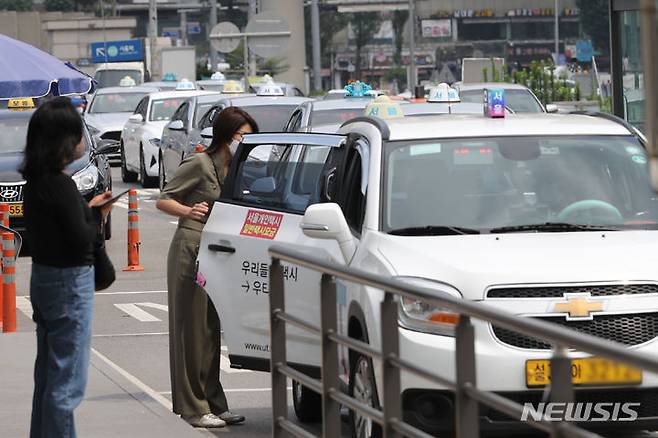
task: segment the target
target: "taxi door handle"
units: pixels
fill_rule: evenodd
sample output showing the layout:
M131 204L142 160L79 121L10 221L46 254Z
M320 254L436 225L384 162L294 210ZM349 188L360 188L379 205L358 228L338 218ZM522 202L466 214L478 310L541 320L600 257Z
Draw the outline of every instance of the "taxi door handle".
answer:
M208 246L208 250L216 252L222 252L229 253L231 254L236 252L236 249L233 247L228 245L218 244L209 244Z

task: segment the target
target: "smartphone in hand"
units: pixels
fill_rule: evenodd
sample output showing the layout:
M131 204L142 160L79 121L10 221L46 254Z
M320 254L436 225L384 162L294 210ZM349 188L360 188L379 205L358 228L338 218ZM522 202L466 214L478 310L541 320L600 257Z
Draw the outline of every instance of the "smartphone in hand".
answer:
M121 197L127 194L130 190L131 189L127 189L125 190L120 192L102 203L96 205L93 207L100 208L101 208L109 204L111 204L115 202Z

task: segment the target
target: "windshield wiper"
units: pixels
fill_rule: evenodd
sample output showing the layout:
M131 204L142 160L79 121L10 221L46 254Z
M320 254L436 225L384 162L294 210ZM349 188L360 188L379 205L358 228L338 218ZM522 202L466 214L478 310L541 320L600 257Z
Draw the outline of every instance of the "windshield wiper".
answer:
M404 236L421 236L452 235L475 234L480 234L480 230L456 226L434 225L429 225L427 226L409 227L396 229L389 231L389 234Z
M564 223L556 222L544 222L546 223L528 224L493 228L488 231L491 233L507 233L531 231L540 232L557 232L580 231L620 231L620 229L608 226L581 224Z

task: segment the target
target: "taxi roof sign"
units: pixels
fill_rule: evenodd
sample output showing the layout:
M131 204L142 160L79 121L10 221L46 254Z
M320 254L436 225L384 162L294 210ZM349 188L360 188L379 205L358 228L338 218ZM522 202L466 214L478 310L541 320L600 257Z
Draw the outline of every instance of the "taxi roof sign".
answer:
M356 81L351 83L344 87L346 93L346 97L362 97L366 96L368 92L373 91L371 86L360 81Z
M172 73L166 73L161 80L169 82L170 81L172 82L177 80L176 75Z
M461 100L457 91L446 83L441 83L436 87L431 90L427 102L436 103L451 103L460 102Z
M375 116L384 119L392 119L404 117L404 114L399 103L393 101L387 96L379 96L365 108L364 114L367 116Z
M216 72L212 74L210 79L213 80L225 81L225 76L223 73L219 72Z
M16 98L12 99L9 99L7 103L7 108L11 110L18 111L29 110L35 108L36 106L32 98Z
M281 87L273 84L266 84L261 86L257 90L257 96L284 96L285 94Z
M121 80L120 79L119 86L124 87L129 87L136 86L136 82L135 81L132 77L128 76L124 76Z
M485 116L492 118L505 118L505 90L501 88L502 89L484 89L484 110Z
M244 89L242 85L237 81L233 80L229 80L224 83L222 90L222 92L227 94L234 93L244 93Z
M177 85L175 89L178 90L196 90L196 86L192 82L185 78L184 77Z

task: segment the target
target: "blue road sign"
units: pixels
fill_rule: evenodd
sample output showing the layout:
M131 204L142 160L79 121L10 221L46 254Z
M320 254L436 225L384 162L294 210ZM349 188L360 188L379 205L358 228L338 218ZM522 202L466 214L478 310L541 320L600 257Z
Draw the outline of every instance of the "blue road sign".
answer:
M96 63L111 62L117 62L140 61L144 60L144 53L142 41L139 39L132 39L130 40L99 42L94 42L90 44L92 62Z
M162 32L162 36L165 37L175 38L179 38L179 28L163 28Z
M201 34L201 26L199 22L188 22L187 25L187 33L190 34Z
M582 62L589 62L592 60L593 52L593 47L591 41L587 40L578 40L576 44L576 55L577 61Z

